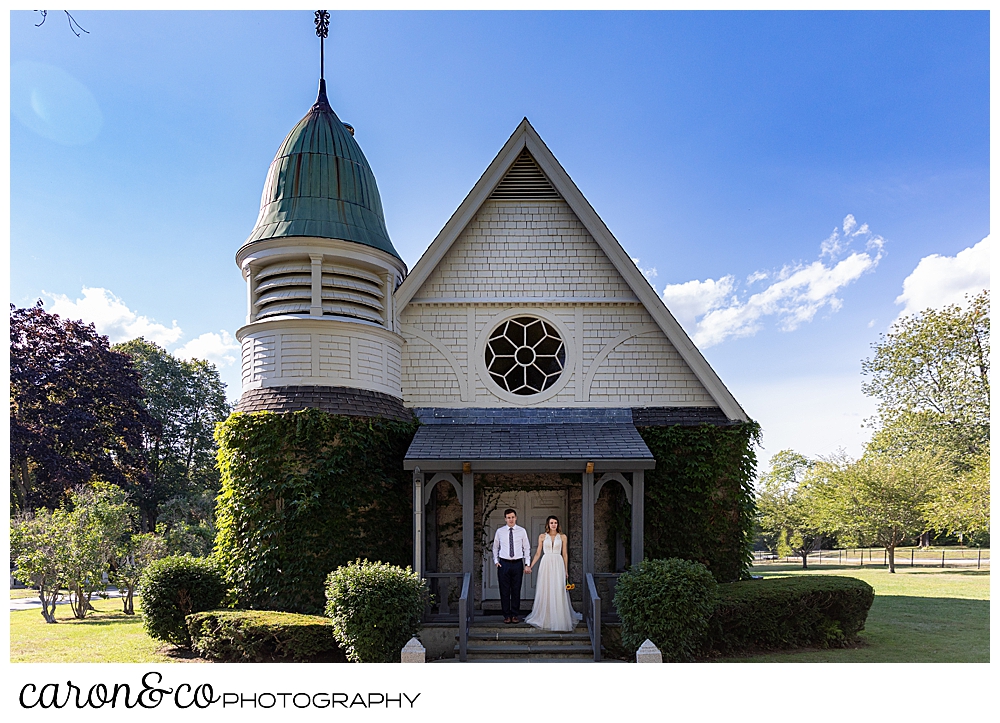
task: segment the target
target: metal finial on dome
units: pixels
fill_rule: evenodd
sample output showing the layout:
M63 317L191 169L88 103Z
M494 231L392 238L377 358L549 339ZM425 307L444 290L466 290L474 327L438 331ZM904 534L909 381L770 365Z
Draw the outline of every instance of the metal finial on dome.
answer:
M320 38L321 44L321 80L324 80L324 67L325 63L324 52L324 41L328 36L330 13L326 10L316 10L314 21L316 28L316 35Z

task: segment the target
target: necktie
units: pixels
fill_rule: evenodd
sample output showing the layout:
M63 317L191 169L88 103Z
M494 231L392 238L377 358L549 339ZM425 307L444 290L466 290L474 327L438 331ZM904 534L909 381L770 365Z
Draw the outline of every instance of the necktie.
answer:
M509 530L509 555L512 560L514 557L514 539L513 526Z

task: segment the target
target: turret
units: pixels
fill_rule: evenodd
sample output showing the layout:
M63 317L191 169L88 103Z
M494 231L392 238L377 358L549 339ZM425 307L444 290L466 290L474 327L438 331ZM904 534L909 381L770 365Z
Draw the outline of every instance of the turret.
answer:
M237 411L275 410L283 412L315 405L333 412L351 413L343 408L375 396L387 395L401 411L401 339L395 328L393 293L408 271L389 239L375 178L350 126L341 122L328 101L325 80L321 78L317 101L282 142L266 176L257 223L235 257L247 285L247 323L236 332L242 347L242 394Z

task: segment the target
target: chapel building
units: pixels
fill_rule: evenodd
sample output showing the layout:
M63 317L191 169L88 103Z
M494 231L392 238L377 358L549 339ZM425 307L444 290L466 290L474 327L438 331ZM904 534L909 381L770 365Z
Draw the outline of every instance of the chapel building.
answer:
M431 580L447 615L464 580L471 580L470 604L486 610L498 596L495 571L483 548L509 505L534 540L549 514L558 515L570 540L570 576L579 582L613 576L645 553L645 479L658 463L639 430L674 425L735 426L749 418L528 121L524 118L411 271L389 239L374 175L350 127L332 110L322 80L317 101L282 143L268 171L256 225L235 258L247 284L247 318L236 334L242 346L242 393L236 411L292 412L311 407L334 414L420 420L402 465L412 477L413 517L412 535L414 569ZM615 499L623 505L628 529L613 528ZM532 597L530 576L521 597ZM616 497L601 492L617 485Z

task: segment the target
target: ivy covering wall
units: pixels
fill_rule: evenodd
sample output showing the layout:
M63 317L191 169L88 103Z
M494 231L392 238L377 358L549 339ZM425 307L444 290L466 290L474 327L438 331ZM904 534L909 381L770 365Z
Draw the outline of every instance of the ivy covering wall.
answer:
M411 564L412 493L410 476L403 471L403 459L418 423L333 415L313 409L281 414L264 412L232 415L215 430L223 489L218 497L216 552L238 607L320 615L325 602L323 585L329 572L360 557L405 566Z
M639 432L656 459L656 467L645 474L644 553L648 559L679 558L697 561L707 566L719 582L732 582L745 575L751 563L755 513L753 482L756 469L755 446L760 440L760 426L754 422L721 428L712 425L639 427Z

